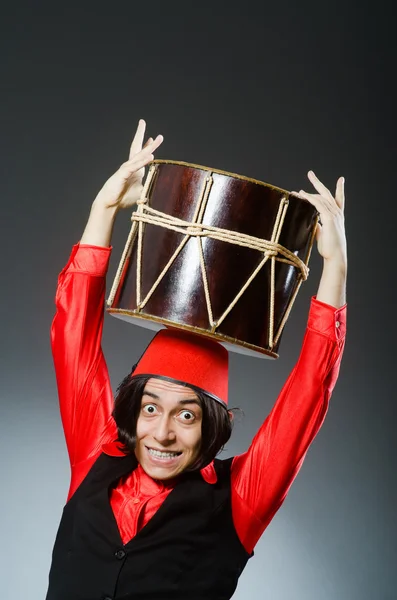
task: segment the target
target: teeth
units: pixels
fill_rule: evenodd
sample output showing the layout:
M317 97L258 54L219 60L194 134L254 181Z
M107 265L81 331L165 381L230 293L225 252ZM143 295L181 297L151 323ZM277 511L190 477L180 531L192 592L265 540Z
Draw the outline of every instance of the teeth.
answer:
M149 453L153 456L160 458L172 458L179 455L181 453L175 452L163 452L148 448Z

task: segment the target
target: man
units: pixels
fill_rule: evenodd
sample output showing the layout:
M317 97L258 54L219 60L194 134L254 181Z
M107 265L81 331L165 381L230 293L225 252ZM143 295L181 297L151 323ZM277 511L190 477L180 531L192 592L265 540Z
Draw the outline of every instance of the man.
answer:
M347 265L344 226L344 179L339 178L334 198L311 171L308 175L318 194L299 193L319 211L322 225L317 230L317 247L325 262L317 296L313 298L300 357L271 411L245 454L224 461L214 458L231 434L231 416L227 409L227 351L216 342L185 333L167 330L158 333L131 373L123 381L114 400L101 347L106 272L114 220L120 208L129 208L140 196L145 165L153 159L153 153L162 142L162 136L149 140L142 149L146 123L140 120L128 161L107 181L95 200L83 235L59 277L56 299L57 311L52 328L52 342L63 424L72 468L71 485L54 549L47 600L187 599L194 600L230 598L255 545L283 501L322 422L337 378L344 345L346 316L345 291Z

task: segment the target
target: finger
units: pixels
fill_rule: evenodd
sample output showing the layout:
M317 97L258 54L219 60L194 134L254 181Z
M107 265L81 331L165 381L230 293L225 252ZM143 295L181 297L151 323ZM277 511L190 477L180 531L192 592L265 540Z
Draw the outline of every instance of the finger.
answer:
M324 202L326 201L323 196L308 193L301 189L300 192L292 191L291 190L290 195L293 195L298 198L302 200L308 201L316 208L318 213L320 213L322 209L324 213Z
M146 155L148 152L152 154L161 144L163 140L163 136L159 135L158 135L155 140L149 141L147 142L142 150L133 156L131 156L129 160L134 160L134 158L138 158L138 159L142 156Z
M318 222L317 224L315 236L317 241L318 241L321 235L322 229L322 225Z
M305 199L298 193L300 192L292 191L291 190L290 194L302 199Z
M147 156L149 154L153 154L156 147L153 142L152 142L142 149L142 150L128 160L140 160L142 156L143 157Z
M135 160L133 159L139 157L148 153L153 153L153 150L157 148L159 144L154 140L150 141L148 140L144 147L138 152L134 155L129 158L129 160Z
M152 137L149 137L144 146L143 145L143 149L147 148L150 144L154 141Z
M333 198L331 193L328 189L317 177L314 173L313 171L309 171L307 175L309 180L318 192L326 197L334 199Z
M123 176L128 176L132 174L140 169L145 166L154 159L154 155L149 153L143 155L139 158L135 157L131 160L127 161L120 166L119 171L122 171Z
M129 157L130 159L142 149L142 145L143 143L146 126L146 122L142 119L140 119L137 128L135 135L130 147Z
M153 138L149 138L144 147L134 155L130 155L129 160L133 160L135 156L136 157L139 157L144 154L148 152L152 153L160 146L163 141L163 137L162 135L158 135L153 141Z
M321 196L313 194L310 194L304 191L305 190L300 190L298 196L300 198L308 201L316 208L319 213L324 212L324 200Z
M164 139L162 135L158 135L148 146L151 152L154 152L162 143Z
M345 196L344 189L345 181L344 177L340 177L337 182L336 188L335 197L336 202L341 209L344 210L345 200Z

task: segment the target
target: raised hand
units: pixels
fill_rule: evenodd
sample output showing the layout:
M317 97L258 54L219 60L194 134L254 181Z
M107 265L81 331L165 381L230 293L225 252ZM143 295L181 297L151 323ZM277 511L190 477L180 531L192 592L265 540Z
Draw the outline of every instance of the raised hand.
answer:
M291 192L310 202L319 212L320 218L316 234L318 251L324 260L322 274L317 294L317 299L334 307L338 308L344 305L346 300L347 254L344 214L345 197L344 190L344 178L340 177L337 182L335 197L316 176L312 171L308 171L308 178L318 193L308 193L301 189L299 193Z
M318 251L325 261L335 260L345 264L347 260L346 241L344 215L345 196L344 191L344 178L340 177L337 181L335 195L334 197L327 188L316 176L313 171L308 171L308 178L318 193L310 193L300 190L299 193L291 192L310 202L319 212L320 218L316 234Z
M106 182L95 199L95 204L99 204L104 207L127 208L132 206L139 198L143 188L142 181L145 174L145 166L154 159L154 152L161 144L163 140L163 135L158 135L155 139L149 138L143 147L146 125L145 121L141 119L138 124L136 132L130 148L129 158L119 168Z
M145 166L153 160L155 151L163 141L163 137L159 135L154 139L150 137L142 148L146 126L145 120L140 120L131 146L128 160L107 180L92 204L90 215L79 244L85 244L106 247L110 245L115 217L119 209L130 207L139 200L143 189L142 182L145 172Z

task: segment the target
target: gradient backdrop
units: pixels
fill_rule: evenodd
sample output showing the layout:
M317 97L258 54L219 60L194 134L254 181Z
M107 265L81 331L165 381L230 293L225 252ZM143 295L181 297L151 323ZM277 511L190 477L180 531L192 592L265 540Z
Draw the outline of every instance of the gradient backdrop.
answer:
M1 9L1 253L1 486L1 600L43 600L52 548L69 481L69 470L58 410L49 339L57 275L82 232L92 200L108 176L124 161L139 117L147 119L150 134L164 133L165 141L156 157L187 161L241 173L290 189L310 189L305 173L311 168L333 190L338 175L346 176L349 259L349 334L341 373L326 420L287 499L259 543L234 596L239 600L390 600L397 598L395 443L395 278L396 266L395 97L396 47L392 3L376 2L370 10L360 2L300 2L289 0L277 3L102 2L9 4ZM231 355L231 404L243 408L246 416L238 423L224 456L244 451L270 409L300 350L311 295L316 291L322 263L314 252L309 281L303 286L286 329L278 362L264 361L239 355ZM149 331L106 316L104 347L114 388L152 337ZM117 222L109 281L113 278L130 225L127 212Z

